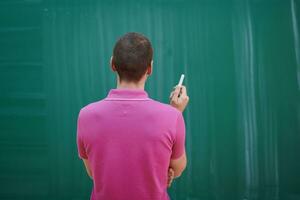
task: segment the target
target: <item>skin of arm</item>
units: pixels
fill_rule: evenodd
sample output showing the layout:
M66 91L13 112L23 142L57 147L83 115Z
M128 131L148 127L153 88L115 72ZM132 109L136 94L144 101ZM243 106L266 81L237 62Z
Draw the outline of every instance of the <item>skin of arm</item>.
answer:
M189 98L187 94L186 87L182 85L178 85L174 87L174 91L172 91L169 98L170 98L170 105L176 108L180 111L183 112L189 101ZM187 162L186 151L182 156L177 159L171 159L170 162L169 169L170 167L173 171L174 176L169 180L170 184L172 183L172 179L173 177L176 178L180 176L185 169L187 164Z
M169 167L173 169L174 173L174 178L178 178L182 173L185 169L187 164L187 159L186 154L185 152L182 156L177 159L172 159L171 158Z
M82 159L84 163L88 176L92 179L93 179L92 173L88 159Z

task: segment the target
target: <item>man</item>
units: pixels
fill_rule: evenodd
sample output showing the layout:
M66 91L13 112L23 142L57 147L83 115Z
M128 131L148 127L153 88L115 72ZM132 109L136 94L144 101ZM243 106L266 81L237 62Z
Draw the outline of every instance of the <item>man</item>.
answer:
M189 100L184 86L176 86L170 97L170 105L161 103L150 98L144 88L147 78L152 72L152 62L153 51L150 41L143 35L136 33L127 33L118 40L113 50L113 55L111 59L111 69L117 74L117 88L110 90L106 98L88 105L80 110L77 123L77 141L79 158L83 159L88 175L93 179L93 186L91 200L168 200L167 188L171 183L173 178L179 177L185 168L187 162L185 150L185 123L182 113Z

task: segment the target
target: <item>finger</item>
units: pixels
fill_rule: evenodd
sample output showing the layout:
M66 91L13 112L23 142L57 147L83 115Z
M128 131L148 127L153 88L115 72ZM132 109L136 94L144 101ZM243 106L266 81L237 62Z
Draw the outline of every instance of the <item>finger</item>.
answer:
M169 168L168 171L168 179L167 183L168 187L170 187L172 182L174 178L174 170L171 168Z
M176 88L178 85L175 85L173 88L172 92L170 94L169 98L170 100L173 96L174 94L174 90L175 92Z
M178 98L182 96L182 90L181 92L182 88L181 87L178 95Z
M175 88L173 95L171 99L171 101L175 103L176 102L177 102L180 91L180 88L182 87L179 86Z
M185 86L183 84L181 87L181 95L186 96L187 96L187 91Z
M169 181L168 183L168 187L171 187L172 183L172 181Z
M170 100L173 96L174 92L173 90L170 94L169 98Z
M169 173L172 175L174 175L174 170L171 168L169 168Z
M171 179L168 183L168 187L170 187L173 181L173 179Z
M171 177L174 178L175 174L175 172L173 170L171 173Z

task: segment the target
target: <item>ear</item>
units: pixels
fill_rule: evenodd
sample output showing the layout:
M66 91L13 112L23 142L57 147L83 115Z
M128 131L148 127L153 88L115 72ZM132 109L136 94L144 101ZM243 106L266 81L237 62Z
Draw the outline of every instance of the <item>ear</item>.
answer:
M113 56L111 56L110 61L110 66L113 72L114 71L115 73L116 69L116 68L113 61Z
M148 76L152 74L153 68L153 61L152 59L151 64L147 69L147 72L146 73Z

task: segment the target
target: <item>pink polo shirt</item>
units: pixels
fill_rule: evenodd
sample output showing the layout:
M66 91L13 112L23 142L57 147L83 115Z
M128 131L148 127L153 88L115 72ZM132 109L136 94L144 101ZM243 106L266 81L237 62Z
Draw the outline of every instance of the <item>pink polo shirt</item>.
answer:
M141 89L111 89L105 99L89 104L81 109L78 117L77 126L77 139L78 153L80 158L88 159L90 164L93 177L93 188L90 200L165 200L169 199L167 192L167 175L170 159L176 159L183 155L185 148L185 123L182 113L168 104L161 103L148 97L147 92Z

